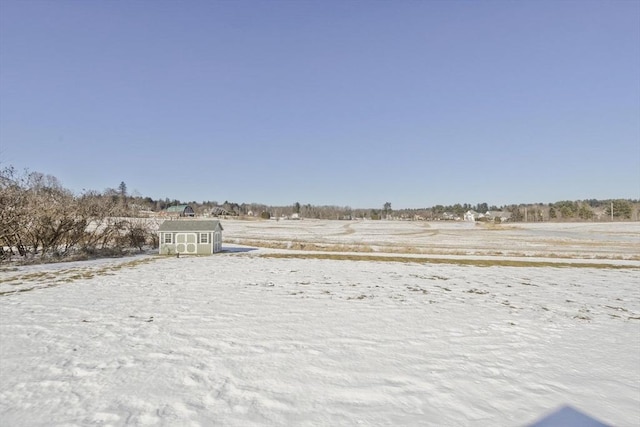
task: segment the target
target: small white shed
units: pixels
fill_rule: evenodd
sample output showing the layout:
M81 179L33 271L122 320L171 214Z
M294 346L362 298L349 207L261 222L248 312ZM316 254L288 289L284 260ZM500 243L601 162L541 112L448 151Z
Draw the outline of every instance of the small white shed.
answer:
M199 255L208 255L222 251L222 234L223 228L218 220L179 219L181 220L168 220L159 225L159 254L164 255L188 254Z

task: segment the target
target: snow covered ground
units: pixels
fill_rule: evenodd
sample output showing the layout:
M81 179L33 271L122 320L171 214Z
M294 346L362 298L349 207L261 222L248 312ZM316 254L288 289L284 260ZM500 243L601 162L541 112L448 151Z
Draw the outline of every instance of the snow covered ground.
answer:
M299 252L270 249L250 250L227 244L228 252L208 257L165 258L156 256L0 269L0 426L92 425L175 426L330 425L522 426L532 422L554 409L568 404L614 426L640 426L640 268L637 225L617 229L614 224L581 229L524 227L524 236L541 236L552 251L567 246L553 241L568 242L584 262L573 267L487 267L452 264L368 260L270 257ZM377 245L382 248L428 244L411 223L389 223L388 234L379 229L385 224L348 223L338 222L289 221L244 223L232 221L222 223L231 239L272 241L276 238L293 241ZM509 237L501 244L498 236L480 252L485 255L514 247L512 255L531 244L528 237L517 240L518 230L493 232ZM464 237L466 224L446 231L432 224L443 243L464 251L462 239L479 248L482 237ZM595 268L587 263L606 254L612 268ZM320 230L323 226L336 232L332 239ZM605 250L592 244L600 240Z

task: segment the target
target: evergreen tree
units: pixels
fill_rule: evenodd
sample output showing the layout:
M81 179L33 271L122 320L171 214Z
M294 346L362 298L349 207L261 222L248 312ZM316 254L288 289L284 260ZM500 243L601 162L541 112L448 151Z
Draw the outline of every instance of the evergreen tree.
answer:
M125 182L123 181L119 184L118 188L118 192L123 200L124 199L127 197L127 186Z
M391 204L390 202L386 202L385 204L384 202L383 209L384 217L386 218L391 212Z
M613 218L622 218L627 219L631 218L632 206L630 202L626 200L614 200L607 205L605 212L611 218L611 209L613 205Z

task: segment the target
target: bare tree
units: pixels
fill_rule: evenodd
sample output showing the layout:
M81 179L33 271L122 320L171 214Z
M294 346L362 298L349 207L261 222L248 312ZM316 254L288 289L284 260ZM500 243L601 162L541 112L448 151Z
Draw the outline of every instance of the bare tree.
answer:
M26 210L26 177L19 175L15 169L10 166L0 170L0 242L1 250L0 255L4 258L9 257L14 254L14 248L22 256L26 256L26 250L23 241L23 232L27 217L25 216Z

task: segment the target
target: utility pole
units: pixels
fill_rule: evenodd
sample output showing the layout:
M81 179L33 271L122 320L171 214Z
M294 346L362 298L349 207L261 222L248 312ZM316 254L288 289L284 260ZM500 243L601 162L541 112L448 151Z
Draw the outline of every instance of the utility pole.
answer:
M611 202L611 221L613 222L614 215L613 210L613 202Z

